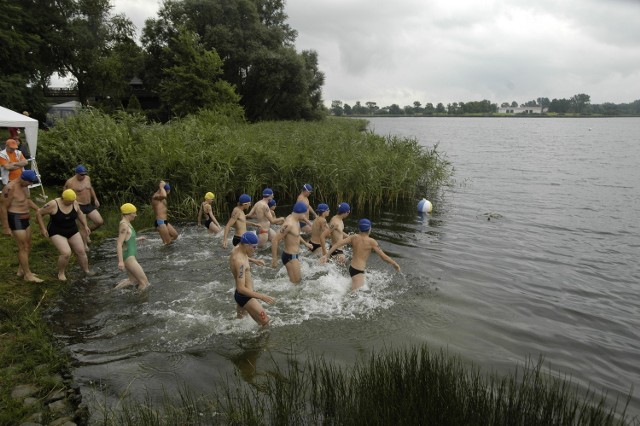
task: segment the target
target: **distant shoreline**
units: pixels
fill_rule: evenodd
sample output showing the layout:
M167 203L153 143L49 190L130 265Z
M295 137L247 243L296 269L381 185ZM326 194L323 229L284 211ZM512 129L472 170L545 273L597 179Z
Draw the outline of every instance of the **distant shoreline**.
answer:
M554 119L558 118L562 119L585 118L638 118L640 115L583 115L567 114L559 115L537 114L529 114L525 115L517 114L476 114L450 115L446 114L422 115L394 115L390 114L378 115L354 115L331 116L331 117L342 118L357 118L361 119L376 118L541 118L550 118Z

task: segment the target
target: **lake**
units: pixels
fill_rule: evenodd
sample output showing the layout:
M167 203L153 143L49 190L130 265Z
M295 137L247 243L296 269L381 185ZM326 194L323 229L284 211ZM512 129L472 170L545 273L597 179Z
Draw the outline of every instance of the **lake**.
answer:
M91 250L90 261L101 273L78 284L49 313L50 321L77 361L73 373L85 399L116 402L123 393L158 396L186 387L207 394L228 377L235 376L251 384L290 356L304 358L317 353L339 365L348 365L376 350L426 344L435 350L443 348L488 372L508 373L531 358L544 357L545 369L571 377L574 383L624 399L632 387L637 388L628 413L640 415L637 390L640 385L640 274L638 263L640 244L640 118L591 119L509 118L372 118L369 128L381 135L393 134L415 138L426 147L436 145L455 167L455 182L436 198L432 215L418 215L414 207L384 211L373 218L372 237L403 267L400 275L373 254L368 266L366 287L354 295L349 292L350 279L344 267L320 264L313 258L302 259L303 283L297 287L289 283L284 268L252 267L256 290L276 298L276 305L266 307L273 324L261 331L251 319L234 320L233 282L228 265L228 251L221 248L221 238L211 236L191 224L179 224L180 238L171 247L164 247L155 231L141 232L149 239L140 245L138 258L153 285L146 294L112 288L124 276L117 269L115 239ZM351 232L362 214L355 210L345 224ZM258 257L270 262L270 251L261 251ZM344 166L358 167L355 159ZM151 224L133 223L137 229Z

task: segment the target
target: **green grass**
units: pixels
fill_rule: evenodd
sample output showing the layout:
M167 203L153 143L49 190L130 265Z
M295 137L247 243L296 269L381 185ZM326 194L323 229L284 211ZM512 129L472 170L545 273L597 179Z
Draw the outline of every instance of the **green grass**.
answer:
M197 425L214 424L237 425L289 424L332 425L408 425L416 424L457 425L616 425L638 424L638 419L628 419L625 401L609 405L605 395L591 390L584 392L564 378L542 371L543 361L529 362L503 378L493 374L482 374L478 368L442 351L432 353L424 346L379 352L348 367L337 367L320 358L312 358L301 364L292 359L284 369L274 364L273 370L262 383L251 386L242 383L222 385L215 395L196 397L187 390L182 390L178 398L164 398L155 404L148 396L142 403L129 399L114 409L105 408L103 420L105 425L161 425L182 424Z
M60 185L73 173L73 169L79 162L88 166L93 184L102 200L116 206L123 202L132 202L138 206L148 204L160 179L168 179L172 187L170 202L173 217L177 219L192 218L205 192L211 191L216 194L214 209L225 212L235 205L238 195L245 192L257 198L265 186L273 188L280 205L293 203L305 182L314 185L314 200L335 205L343 201L349 202L356 209L390 208L404 201L415 201L429 194L435 195L442 186L447 184L452 172L451 164L435 148L425 149L414 139L379 136L366 131L366 120L330 119L320 122L264 122L253 125L214 111L207 111L162 125L148 124L140 117L123 114L112 117L93 110L73 117L42 135L38 153L40 170L50 183Z

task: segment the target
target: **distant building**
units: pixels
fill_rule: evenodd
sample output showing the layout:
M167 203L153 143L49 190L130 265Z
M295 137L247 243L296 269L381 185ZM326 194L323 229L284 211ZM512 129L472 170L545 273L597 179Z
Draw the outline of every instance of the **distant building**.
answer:
M514 107L508 106L510 107L502 107L498 108L498 113L505 114L541 114L546 112L546 108L539 106L526 106Z

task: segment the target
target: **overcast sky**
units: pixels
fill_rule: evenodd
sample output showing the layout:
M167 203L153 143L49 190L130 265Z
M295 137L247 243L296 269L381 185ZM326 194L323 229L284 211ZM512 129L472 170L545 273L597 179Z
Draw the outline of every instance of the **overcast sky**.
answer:
M326 74L323 97L328 107L333 99L349 103L374 101L380 106L437 103L463 102L487 99L495 103L516 101L522 103L539 97L568 98L579 93L590 94L592 103L625 103L640 99L640 0L318 0L287 0L285 8L290 26L298 32L296 49L318 51L320 69ZM125 13L140 30L148 17L155 17L161 3L157 0L112 0L115 13Z

